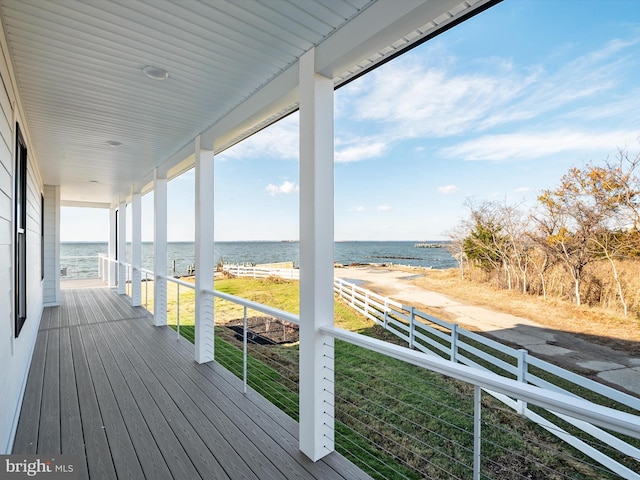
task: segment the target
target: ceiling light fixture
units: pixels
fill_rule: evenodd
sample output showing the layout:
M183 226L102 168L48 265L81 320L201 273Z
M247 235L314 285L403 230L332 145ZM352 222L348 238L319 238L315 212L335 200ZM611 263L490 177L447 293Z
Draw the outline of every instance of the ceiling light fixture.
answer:
M156 80L166 80L169 76L169 72L159 67L151 66L147 65L142 68L142 71L150 78Z
M117 141L113 140L109 140L106 142L109 146L114 147L120 147L123 145L122 142Z

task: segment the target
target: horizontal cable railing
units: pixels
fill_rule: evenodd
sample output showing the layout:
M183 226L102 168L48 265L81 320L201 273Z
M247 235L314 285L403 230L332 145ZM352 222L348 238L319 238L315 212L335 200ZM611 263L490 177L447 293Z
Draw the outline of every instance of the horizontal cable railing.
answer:
M80 279L99 278L101 273L100 258L98 255L89 255L85 256L60 256L60 274L61 278L70 279Z
M556 442L523 416L502 407L500 402L482 393L488 392L527 402L531 407L553 411L566 417L598 426L620 436L629 436L628 441L640 438L640 417L603 406L565 394L526 384L474 367L469 367L370 337L332 327L325 327L322 332L335 338L335 378L336 438L337 443L346 442L360 453L351 459L364 468L372 468L377 478L415 478L416 471L421 478L558 478L574 478L575 471L580 471L582 478L636 478L640 460L637 456L616 453L619 464L616 472L604 467L574 449ZM589 441L595 450L605 451L609 448L602 438L593 438ZM371 453L359 440L370 439L376 451ZM451 378L464 382L451 382Z
M640 399L581 376L529 355L526 350L517 350L419 311L412 306L407 306L359 287L341 279L335 279L334 291L353 308L405 341L409 347L463 364L494 372L527 384L536 385L578 397L587 393L603 402L610 402L618 408L627 408L635 412L640 411ZM588 435L603 439L611 447L625 455L640 459L640 448L615 437L588 423L552 412L532 411L523 400L515 400L497 392L489 392L497 399L541 426L582 452L614 471L627 474L627 469L614 459L615 455L605 455L585 441L583 434L578 435L575 429L580 429ZM640 478L639 474L633 474L632 478Z
M336 277L334 284L334 292L355 310L404 341L411 348L455 362L493 372L526 384L535 385L580 398L585 394L595 400L636 413L640 410L640 399L581 376L529 355L527 351L514 349L445 321L424 313L414 308L362 288ZM538 409L534 411L522 400L516 400L498 392L487 392L512 409L536 423L590 457L614 471L628 474L626 467L615 460L616 452L640 459L640 448L614 436L587 422L553 412ZM263 277L276 276L286 278L292 274L285 270L261 268L254 272L250 267L228 269L234 275ZM590 437L600 438L605 442L606 450L615 453L603 454L601 449L594 448L589 442ZM640 479L640 475L633 473L630 478Z
M378 478L552 478L566 478L571 468L578 468L585 478L637 478L640 467L640 418L632 408L626 406L629 413L578 397L545 380L539 387L523 381L532 375L521 375L517 363L507 357L502 344L496 349L503 357L495 373L481 365L487 358L481 357L470 366L451 361L452 347L444 341L446 322L439 324L441 336L424 334L416 319L425 319L414 309L405 310L398 316L393 301L365 294L348 285L350 299L382 310L382 318L377 323L391 325L414 342L412 349L335 328L324 328L321 332L335 338L335 368L336 448ZM258 328L269 329L268 322L292 332L298 322L298 316L223 292L205 290L219 302L231 302L237 309L229 326L216 325L216 360L290 415L297 419L298 345L294 342L262 342ZM193 311L195 284L177 278L159 276L175 287L177 293L174 328L194 342ZM460 328L448 329L457 333L455 354L470 355L461 343L471 342ZM443 346L440 355L419 350L425 343L416 332ZM398 362L384 379L379 373L384 362ZM576 425L592 429L593 435L583 435L575 441ZM539 425L566 442L567 447L551 438L544 440L545 432ZM540 369L540 364L528 357L527 364ZM484 354L485 345L471 345ZM546 419L550 415L556 417L555 425ZM360 370L365 366L372 370L365 374ZM440 379L452 376L456 381ZM433 423L421 425L429 418ZM402 370L413 369L410 375ZM216 324L220 317L216 309Z

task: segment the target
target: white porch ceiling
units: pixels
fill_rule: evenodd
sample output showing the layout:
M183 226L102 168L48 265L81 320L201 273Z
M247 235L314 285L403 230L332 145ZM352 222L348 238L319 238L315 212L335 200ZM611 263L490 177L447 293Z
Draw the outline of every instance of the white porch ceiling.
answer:
M219 151L296 108L297 59L315 45L318 49L318 70L334 79L337 85L384 60L496 2L492 0L180 0L113 1L101 0L0 0L1 16L9 58L13 65L22 108L32 141L30 148L38 160L44 183L61 186L62 203L110 203L151 181L155 166L168 170L188 157L197 134ZM146 64L167 69L170 77L166 81L150 80L141 70ZM108 146L109 140L123 143L121 147Z

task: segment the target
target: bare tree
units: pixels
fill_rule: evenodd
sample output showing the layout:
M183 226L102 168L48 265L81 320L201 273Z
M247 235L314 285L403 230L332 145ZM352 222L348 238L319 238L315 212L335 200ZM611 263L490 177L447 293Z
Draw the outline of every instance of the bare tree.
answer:
M581 305L581 287L585 267L597 257L592 246L594 238L606 227L612 211L611 195L606 194L606 189L598 186L607 184L602 178L603 168L590 166L585 169L572 168L562 177L560 186L553 190L544 190L538 198L539 204L538 211L532 217L538 228L538 244L547 251L550 256L562 262L573 281L575 303Z
M466 224L463 223L446 233L450 240L450 242L447 248L451 255L458 261L461 278L465 279L465 269L464 265L467 260L464 250L464 240L469 234Z
M527 233L529 229L528 218L524 216L521 209L523 204L510 205L505 201L500 207L500 216L503 227L504 238L506 243L504 252L509 258L509 264L513 269L517 268L517 277L522 280L521 284L523 293L526 293L528 289L528 271L530 264L530 256L533 246Z

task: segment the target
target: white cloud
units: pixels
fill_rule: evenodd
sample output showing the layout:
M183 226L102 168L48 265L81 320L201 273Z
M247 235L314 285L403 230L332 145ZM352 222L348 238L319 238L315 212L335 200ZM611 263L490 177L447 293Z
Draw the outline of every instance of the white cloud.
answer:
M288 194L297 193L299 190L299 186L293 182L285 180L281 185L269 184L266 188L267 192L272 196L280 194Z
M477 127L477 122L485 116L494 108L514 98L526 85L522 78L507 75L455 74L447 70L430 68L412 60L398 62L393 70L378 73L374 72L368 88L353 103L355 119L370 122L378 122L392 128L386 131L385 136L397 139L425 136L450 136Z
M398 59L362 78L357 87L346 90L350 97L345 101L351 117L380 130L380 136L388 143L410 138L427 137L445 137L483 131L502 126L521 128L524 121L549 124L549 114L555 118L568 115L574 110L585 108L585 103L590 102L592 118L596 116L599 102L606 108L606 101L599 98L603 93L614 92L616 87L623 81L631 52L630 47L638 42L634 39L630 41L614 40L584 55L571 57L571 48L562 54L563 62L550 56L549 61L533 65L517 65L509 59L495 58L482 58L474 61L474 73L468 73L468 65L458 64L456 60L444 61L432 58L427 52L423 57L411 56ZM581 116L578 120L581 124L590 120ZM632 111L627 102L627 112ZM624 98L634 103L640 102Z
M531 191L531 188L529 187L519 187L514 190L514 192L519 193L525 193Z
M352 212L361 212L365 211L365 207L363 206L357 206L355 207L350 209L349 211Z
M299 158L299 120L297 112L270 126L248 138L219 155L222 159L245 158L263 158L268 157L272 158L295 159Z
M334 158L336 163L347 163L365 160L382 156L385 152L387 148L386 143L368 137L363 138L358 138L347 142L341 139L336 140L336 149Z
M451 185L442 186L438 187L438 192L441 194L445 195L449 195L457 193L459 191L459 187L455 185L451 184Z
M510 161L532 159L568 152L611 152L637 139L638 131L625 131L591 132L575 130L555 130L526 133L518 132L510 134L492 135L487 135L440 150L441 154L446 157L474 161Z
M377 210L381 212L387 212L392 210L392 208L391 206L386 204L382 204L377 206Z

